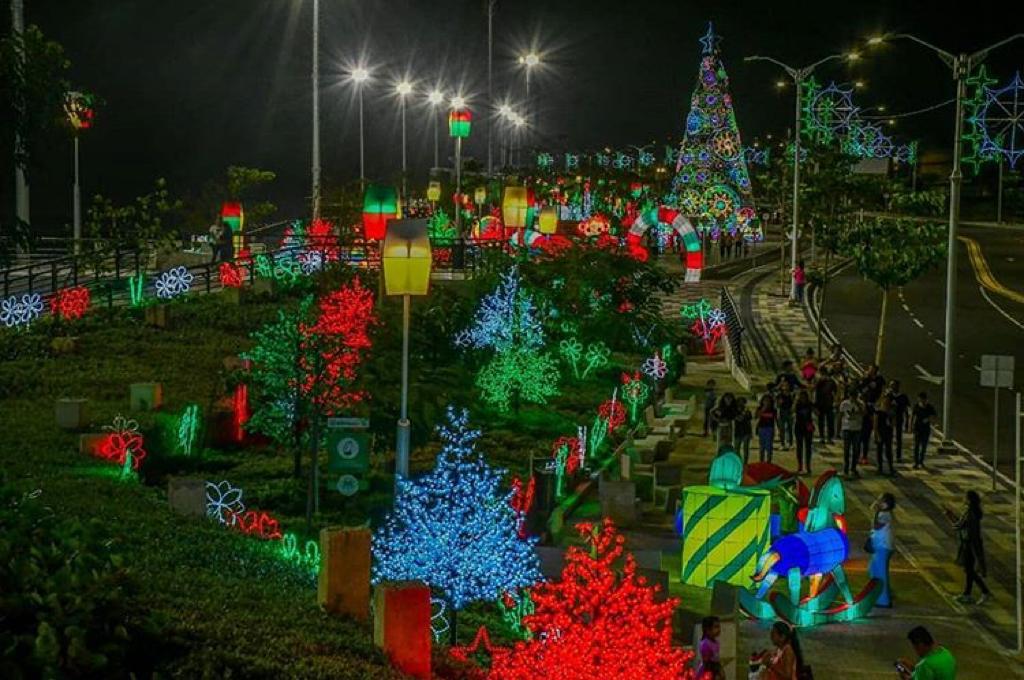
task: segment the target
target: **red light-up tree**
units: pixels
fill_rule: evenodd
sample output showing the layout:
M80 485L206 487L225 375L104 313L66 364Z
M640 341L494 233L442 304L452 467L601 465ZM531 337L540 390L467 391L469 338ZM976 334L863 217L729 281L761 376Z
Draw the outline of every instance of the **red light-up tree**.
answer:
M491 667L488 677L494 680L517 680L551 678L562 680L590 680L597 678L624 680L693 680L693 671L686 667L693 654L671 646L672 616L677 600L656 601L657 588L649 585L638 575L635 560L623 550L624 537L619 535L611 521L606 519L602 525L581 524L576 527L590 548L572 547L568 548L561 581L537 584L529 591L536 611L522 619L533 639L517 643L513 648L491 648ZM455 658L464 658L476 649L457 648L452 651Z

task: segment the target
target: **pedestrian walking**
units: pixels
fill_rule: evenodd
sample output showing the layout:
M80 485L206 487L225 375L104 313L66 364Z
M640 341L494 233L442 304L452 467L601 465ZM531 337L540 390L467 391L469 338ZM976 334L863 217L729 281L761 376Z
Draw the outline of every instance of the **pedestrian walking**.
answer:
M881 584L881 593L875 606L892 607L892 602L889 573L890 560L893 550L893 540L892 527L895 498L892 493L884 493L870 506L874 513L872 528L869 540L872 555L869 567L869 576L879 580Z
M831 367L822 367L817 374L814 389L814 402L818 417L819 444L825 444L827 435L827 444L832 445L835 435L835 398L837 386L831 374Z
M726 392L721 397L712 412L712 420L717 439L716 444L726 443L733 444L733 429L734 421L738 413L737 400L731 392ZM723 430L726 435L723 437Z
M813 348L808 348L805 353L803 360L801 361L800 370L801 377L806 384L812 384L818 371L818 363Z
M795 269L793 269L792 273L795 295L795 301L799 303L803 302L804 289L806 282L806 274L803 260L799 260Z
M783 382L778 388L776 396L776 402L778 413L778 424L780 445L783 450L788 450L794 443L793 420L793 414L794 398L793 391L788 382Z
M909 414L911 404L910 399L906 394L901 391L901 385L899 380L892 380L889 386L889 396L892 403L894 416L895 454L896 462L902 462L903 436L904 432L909 430L910 421Z
M744 464L749 463L750 444L752 436L752 414L748 406L745 398L741 397L737 401L737 414L734 421L734 446L737 453L743 456Z
M873 417L874 435L876 446L876 456L878 473L883 475L883 454L888 464L890 477L895 475L893 463L893 435L894 411L890 396L884 395L875 407Z
M957 601L964 603L972 603L972 592L975 582L981 588L982 594L976 604L981 605L987 600L991 593L983 578L987 573L981 529L981 522L983 515L980 496L975 490L966 491L966 506L958 515L948 508L944 509L947 518L952 522L958 538L958 549L956 563L963 567L965 575L965 587L963 593L957 597Z
M840 425L843 441L844 475L848 477L852 475L859 477L857 469L858 461L860 456L861 430L863 424L864 406L855 391L849 390L839 407L840 417Z
M955 658L947 648L937 644L928 630L921 625L909 631L907 637L919 659L916 664L902 658L898 660L896 666L902 680L955 680L957 667Z
M781 371L777 376L774 383L774 388L777 389L784 383L788 384L790 390L794 391L800 387L801 382L799 377L795 371L793 365L793 361L787 359L783 362Z
M220 259L220 255L221 243L223 235L223 229L220 222L215 222L208 228L209 239L208 239L211 249L211 263L217 263Z
M773 398L769 395L764 395L761 399L756 413L757 423L757 434L759 438L759 458L761 462L772 462L773 447L776 425L778 419Z
M233 232L229 224L225 223L222 232L222 237L220 255L223 261L230 262L234 260L234 245Z
M914 469L925 468L925 457L931 430L931 419L937 416L935 408L929 403L927 393L920 391L917 402L912 409L911 420L911 427L913 434Z
M718 616L708 616L703 618L701 623L702 637L698 647L698 651L700 660L697 669L696 677L705 680L725 680L726 676L720 660L720 644L718 640L721 633L721 624Z
M801 390L797 396L794 407L793 426L796 443L796 454L798 465L798 474L812 474L811 463L814 428L814 407L806 390Z
M704 396L704 413L703 436L707 436L713 424L713 411L716 405L717 400L716 389L716 382L713 378L706 381Z

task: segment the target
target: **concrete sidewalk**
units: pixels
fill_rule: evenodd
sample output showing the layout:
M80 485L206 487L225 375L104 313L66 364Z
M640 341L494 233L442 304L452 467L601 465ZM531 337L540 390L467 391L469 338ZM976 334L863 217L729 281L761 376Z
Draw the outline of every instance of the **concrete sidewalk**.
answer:
M989 636L1005 650L1016 647L1015 592L1014 499L1012 489L1001 482L993 492L990 472L973 457L963 452L937 454L934 443L929 452L927 470L913 470L908 456L896 466L897 476L893 478L876 475L873 464L868 466L861 479L848 482L846 486L851 503L864 509L883 492L892 492L897 500L895 534L899 555L932 587L936 610L950 610L970 621L983 636ZM752 314L745 322L761 331L771 357L778 361L797 358L809 347L817 347L817 332L803 306L790 306L787 299L778 294L778 283L772 275L755 280L753 287L736 286L735 295L747 295ZM957 545L953 530L941 511L946 507L961 509L966 491L973 489L982 495L985 512L983 527L988 567L988 583L994 595L984 607L959 605L952 599L963 590L963 571L953 562ZM839 446L816 446L814 454L819 472L825 466L842 466L842 452ZM763 371L752 376L753 384L760 384L769 374ZM905 440L904 448L909 451L910 441Z

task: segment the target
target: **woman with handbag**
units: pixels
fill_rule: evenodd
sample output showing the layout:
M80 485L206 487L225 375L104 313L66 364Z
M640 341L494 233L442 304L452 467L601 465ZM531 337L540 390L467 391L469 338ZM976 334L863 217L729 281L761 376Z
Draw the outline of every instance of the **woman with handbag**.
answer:
M963 567L965 575L965 588L963 593L955 599L962 603L972 603L972 590L975 582L980 586L982 593L976 604L981 605L987 600L991 593L983 578L986 574L986 565L980 523L983 515L980 497L976 491L971 490L966 493L966 506L959 516L949 509L945 509L946 516L952 523L957 532L959 545L956 562Z
M890 587L889 566L893 548L892 524L895 505L895 497L890 493L884 493L871 505L874 515L872 530L865 547L872 556L869 566L869 577L880 580L881 586L881 594L876 602L876 606L885 607L892 607L892 600Z

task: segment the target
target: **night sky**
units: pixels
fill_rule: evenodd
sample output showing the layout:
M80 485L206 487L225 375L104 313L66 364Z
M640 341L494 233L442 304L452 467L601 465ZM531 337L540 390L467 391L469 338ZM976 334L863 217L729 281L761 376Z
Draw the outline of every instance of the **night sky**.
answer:
M277 171L276 197L289 213L299 210L309 189L311 0L25 0L27 20L64 45L72 62L72 84L102 96L95 128L83 138L83 193L128 198L149 189L154 178L164 175L178 195L196 188L231 164L253 165ZM532 76L531 90L540 136L556 150L642 144L681 133L700 58L699 39L713 19L732 86L735 109L745 144L769 133L784 134L792 119L792 88L776 90L781 71L766 63L743 63L745 55L768 55L797 66L861 45L865 37L884 30L911 32L948 50L976 50L1023 28L1019 8L1013 21L1000 20L999 3L986 3L984 12L965 9L952 21L937 3L849 2L663 2L498 0L495 18L495 96L522 100L523 78L514 58L531 46L539 50L546 65ZM345 68L363 57L376 76L366 93L368 177L388 179L400 168L399 121L392 83L405 73L426 89L440 81L449 92L458 84L477 105L478 122L486 96L486 2L482 0L321 0L321 50L323 167L327 181L349 179L358 175L358 129L352 89L344 81ZM863 79L868 85L857 101L862 106L886 105L890 113L922 108L952 98L953 86L948 70L934 54L904 41L867 54L854 69L834 63L821 69L818 81ZM64 157L57 146L33 177L34 220L57 224L70 222L71 138ZM952 131L952 106L901 121L892 129L900 140L920 139L924 148L947 148ZM408 109L410 166L418 183L425 182L433 148L427 108L417 102ZM1004 82L1024 63L1023 40L990 56L988 69ZM486 159L484 127L479 121L464 153Z

